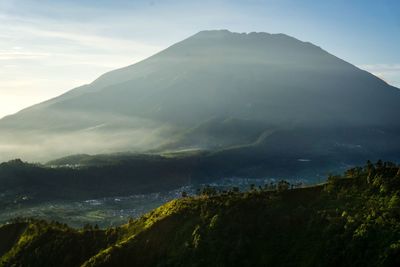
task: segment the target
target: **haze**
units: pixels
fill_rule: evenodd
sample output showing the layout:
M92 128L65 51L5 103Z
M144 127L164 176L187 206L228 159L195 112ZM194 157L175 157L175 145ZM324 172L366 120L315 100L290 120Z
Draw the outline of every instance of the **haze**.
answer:
M394 86L400 87L400 54L397 47L400 40L400 4L396 1L336 1L329 3L318 3L314 1L203 1L199 3L190 3L186 1L62 1L6 0L0 2L0 117L16 112L23 108L56 96L77 86L89 83L102 74L110 70L137 62L203 29L218 29L225 28L239 32L261 31L275 33L282 32L303 40L312 42L339 57L375 74Z

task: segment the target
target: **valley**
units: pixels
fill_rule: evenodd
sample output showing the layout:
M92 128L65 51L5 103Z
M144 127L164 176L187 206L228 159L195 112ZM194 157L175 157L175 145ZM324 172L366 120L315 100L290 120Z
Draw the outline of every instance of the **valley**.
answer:
M400 266L400 90L374 75L330 53L317 45L280 33L253 32L241 33L224 30L206 30L187 37L154 54L128 66L106 72L93 81L0 119L0 267L34 267L215 266Z
M362 167L351 168L341 175L330 176L326 183L302 188L279 187L273 190L255 187L241 192L234 190L219 192L210 187L197 196L179 197L135 219L130 219L121 226L102 229L92 225L86 225L82 228L72 228L62 223L31 219L17 219L0 227L0 266L69 266L158 266L230 266L234 265L249 266L277 265L282 266L399 266L399 247L400 230L398 221L400 207L399 192L400 167L393 163L379 161L375 164L369 163Z
M229 190L234 186L240 190L245 191L253 186L257 188L263 188L267 185L276 184L279 179L273 178L239 178L235 177L216 180L208 184L199 184L183 186L174 190L123 196L105 197L85 200L69 198L54 200L49 199L40 201L36 199L31 198L26 195L19 195L11 192L0 194L0 205L2 208L0 212L0 225L9 222L16 218L30 218L61 222L77 228L81 227L86 224L97 225L102 228L122 225L131 218L136 219L156 208L172 200L182 197L182 193L189 196L195 196L198 191L210 186L220 191ZM300 186L306 186L311 181L306 179L298 179L296 180L289 180L293 185Z

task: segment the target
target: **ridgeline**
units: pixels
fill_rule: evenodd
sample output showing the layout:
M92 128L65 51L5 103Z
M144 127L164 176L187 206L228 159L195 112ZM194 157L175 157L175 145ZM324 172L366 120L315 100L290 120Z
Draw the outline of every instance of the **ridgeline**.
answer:
M266 188L254 188L246 192L205 190L197 196L176 199L135 220L131 219L128 223L119 227L104 229L88 225L81 229L75 229L63 224L32 219L19 219L0 227L0 266L64 266L68 267L79 266L235 266L400 266L400 165L379 161L375 164L369 163L364 167L352 168L340 176L331 176L325 184L308 187L291 189L283 182L276 189Z

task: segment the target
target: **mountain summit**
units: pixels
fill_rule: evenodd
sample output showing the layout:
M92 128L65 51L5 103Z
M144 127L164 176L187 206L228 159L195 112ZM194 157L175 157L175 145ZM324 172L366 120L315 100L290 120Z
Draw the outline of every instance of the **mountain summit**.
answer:
M21 157L38 160L74 153L97 153L123 151L151 151L156 152L192 149L202 149L216 151L234 151L239 154L247 152L274 155L286 160L326 158L330 160L348 160L394 156L400 147L400 91L372 75L330 54L319 47L283 34L253 33L233 33L226 30L200 32L136 64L106 73L90 84L76 88L58 97L23 110L0 120L0 153L6 157Z

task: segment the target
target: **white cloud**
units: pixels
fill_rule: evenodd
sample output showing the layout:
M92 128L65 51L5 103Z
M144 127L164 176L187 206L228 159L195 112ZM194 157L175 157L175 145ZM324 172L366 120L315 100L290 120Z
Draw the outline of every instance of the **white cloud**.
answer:
M400 64L366 64L364 65L360 65L361 68L368 70L378 70L388 72L396 72L400 71Z
M41 101L53 97L82 84L88 83L107 71L135 63L200 30L218 28L227 28L233 31L261 31L282 32L313 41L322 46L321 37L326 31L315 34L303 30L311 25L304 20L288 17L283 20L272 5L267 5L268 1L253 1L245 5L235 4L231 1L215 1L207 0L200 2L188 1L154 1L150 4L146 1L123 1L116 3L94 5L80 1L59 1L45 0L41 1L21 0L0 1L0 118L10 112L5 106L14 106L13 111L35 103L40 95ZM396 68L377 68L371 65L364 68L390 83L400 87L400 75ZM5 95L15 95L24 96L26 100L13 98L14 104L10 105ZM334 54L341 55L338 51L328 49ZM259 8L264 6L269 8Z
M96 31L96 25L87 25L80 23L58 24L46 19L34 19L0 14L0 118L4 116L36 103L58 95L80 85L89 83L105 72L137 62L161 50L159 46L127 38L106 36Z
M400 88L400 64L366 64L362 65L357 66L367 71L382 79L383 80L388 83L399 88Z
M3 60L25 59L35 59L45 57L47 57L51 54L47 53L29 52L23 52L12 50L0 50L0 61Z

